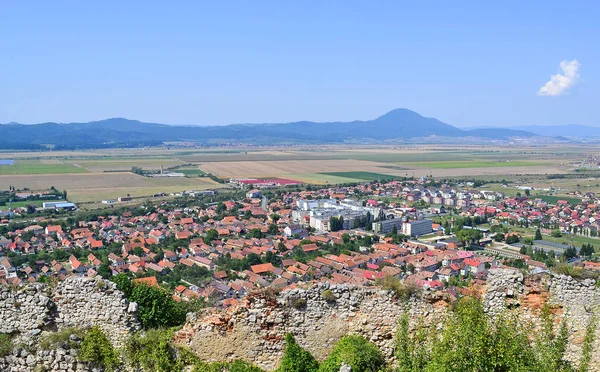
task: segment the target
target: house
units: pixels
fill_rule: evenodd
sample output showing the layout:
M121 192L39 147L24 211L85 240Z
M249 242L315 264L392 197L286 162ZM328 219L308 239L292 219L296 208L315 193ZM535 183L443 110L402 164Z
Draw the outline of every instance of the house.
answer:
M45 229L45 234L48 235L61 233L63 232L62 227L63 226L57 225L47 225Z
M284 228L284 233L283 231L284 236L288 237L288 238L296 236L296 235L301 239L307 236L308 232L300 225L289 225Z

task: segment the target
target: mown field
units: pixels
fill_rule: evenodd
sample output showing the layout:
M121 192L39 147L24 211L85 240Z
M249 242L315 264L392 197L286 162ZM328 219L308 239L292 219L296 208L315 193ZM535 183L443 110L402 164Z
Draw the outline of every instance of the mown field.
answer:
M322 174L339 177L346 178L357 179L365 181L373 181L392 180L401 179L402 177L394 175L377 173L372 172L358 171L352 171L350 172L327 172Z
M41 162L37 163L27 163L19 161L12 165L0 166L0 176L5 175L15 175L38 174L53 174L76 173L84 173L88 171L85 169L68 164L45 164Z
M0 150L1 158L15 159L15 166L0 166L0 189L7 189L9 184L20 188L47 189L51 186L67 190L74 202L127 195L142 196L160 192L174 192L189 189L213 188L219 186L202 175L209 172L221 178L270 177L288 178L314 184L336 184L361 182L399 177L459 177L497 180L506 179L511 182L510 188L499 190L509 193L516 193L515 185L537 181L536 188L546 184L571 190L577 188L600 192L600 183L596 178L587 180L547 180L545 175L574 172L573 164L582 164L583 154L600 152L600 148L582 146L496 147L492 149L481 146L433 145L372 146L342 145L317 145L319 146L223 148L183 148L111 149L76 151L10 152ZM130 173L131 167L140 167L145 170L172 169L187 174L186 178L152 179Z
M456 161L449 159L445 160L441 160L434 162L417 162L411 163L411 165L423 168L453 169L472 168L502 167L512 167L533 166L544 165L546 162L538 161L482 161L478 160L466 161Z

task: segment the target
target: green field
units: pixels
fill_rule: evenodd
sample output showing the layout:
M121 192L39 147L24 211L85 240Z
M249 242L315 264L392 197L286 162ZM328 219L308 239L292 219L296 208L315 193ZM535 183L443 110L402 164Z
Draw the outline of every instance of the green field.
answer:
M402 179L402 177L391 175L362 171L352 171L350 172L324 172L320 174L322 174L331 176L355 179L366 181L370 181L389 180Z
M508 162L504 161L458 161L450 160L448 161L426 162L418 162L412 163L412 165L424 168L449 169L460 168L478 168L501 167L537 166L544 163L537 161L512 161Z
M18 162L13 165L7 166L0 166L0 175L15 175L38 174L53 174L76 173L87 173L86 169L77 167L69 164L52 164L30 163L24 163Z
M315 173L302 173L298 174L285 174L283 177L307 183L318 184L330 184L334 185L337 184L360 183L365 181L361 179L342 177L327 174Z
M30 201L24 200L21 200L17 201L13 201L12 204L13 208L15 208L26 207L30 205L34 205L38 207L42 207L43 203L44 202L48 202L57 201L59 200L28 200ZM6 208L9 204L10 203L6 203Z
M182 173L189 177L195 177L202 176L206 175L206 173L197 167L193 167L187 166L189 167L182 167L174 169L173 172L180 173Z
M558 200L565 200L569 202L569 204L574 205L580 204L582 200L580 199L570 197L560 196L549 196L543 195L535 196L535 195L531 197L533 198L537 198L541 199L550 204L556 204Z

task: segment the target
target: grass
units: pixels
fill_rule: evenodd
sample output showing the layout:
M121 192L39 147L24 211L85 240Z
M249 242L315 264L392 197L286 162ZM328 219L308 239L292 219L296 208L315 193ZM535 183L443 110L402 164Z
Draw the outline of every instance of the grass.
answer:
M78 173L85 173L88 171L83 168L78 167L68 164L49 164L21 163L20 161L10 166L0 166L0 175L11 175L34 174L55 174Z
M301 181L306 183L319 184L337 184L358 183L365 182L361 179L336 176L328 174L320 173L304 173L302 174L286 174L282 176L289 179Z
M534 198L538 198L543 200L548 203L552 204L556 204L558 200L565 200L569 202L569 204L574 205L580 204L582 200L580 199L570 197L560 196L549 196L545 195L535 196L535 195L531 197Z
M432 162L416 162L411 165L425 168L444 169L467 168L478 168L501 167L535 166L542 164L540 161L530 161L520 160L507 162L505 161L466 161L458 160L460 161L451 160L445 161L440 161Z
M12 205L13 205L14 208L26 207L30 205L34 205L40 208L43 204L43 202L47 202L58 201L58 199L52 199L54 200L49 199L45 199L43 200L34 200L26 201L28 200L20 201L13 201ZM6 202L6 206L10 205Z
M197 167L186 166L188 167L182 167L174 169L173 172L180 173L182 173L189 177L190 176L203 176L208 174Z
M72 347L75 345L70 341L70 335L76 335L80 340L84 338L86 331L82 329L74 327L69 327L56 332L52 332L45 335L41 338L40 343L40 347L44 350L56 349L59 345L67 343Z
M4 333L0 333L0 358L4 357L8 355L12 352L14 345L12 341L12 336L9 334Z
M350 172L325 172L320 174L323 174L338 177L365 180L363 181L383 180L387 180L402 179L402 177L391 175L362 171L352 171Z

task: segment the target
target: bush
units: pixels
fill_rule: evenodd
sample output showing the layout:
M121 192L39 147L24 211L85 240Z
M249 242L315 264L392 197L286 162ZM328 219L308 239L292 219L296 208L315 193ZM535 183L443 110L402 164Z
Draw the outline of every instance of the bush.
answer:
M146 371L155 371L164 372L182 370L181 362L178 358L177 348L173 346L171 342L173 336L172 331L161 329L148 330L144 335L135 335L130 338L126 344L125 349L125 353L128 363L133 367L141 367Z
M277 372L314 372L318 370L318 364L314 357L307 351L298 345L294 337L290 332L286 336L286 342L283 357Z
M129 301L137 303L139 307L138 314L139 319L143 327L147 329L151 328L170 327L180 325L184 323L186 319L186 310L185 305L174 300L170 293L159 287L149 286L143 283L135 285L125 274L120 274L113 277L113 281L117 284L118 289L123 292Z
M114 371L121 365L118 355L110 342L101 329L96 326L90 329L86 334L81 344L78 357L81 361L89 363L93 366L103 368L107 371Z
M307 305L307 301L305 299L298 296L290 296L287 301L288 305L298 310L305 309Z
M398 361L398 372L424 371L428 372L475 371L573 371L572 367L564 359L568 336L565 320L556 331L554 323L547 306L543 310L541 330L532 337L532 327L516 317L504 314L493 319L485 313L480 299L472 297L465 297L460 300L444 323L440 331L418 327L417 332L408 332L408 315L404 315L401 319L396 337L396 346L395 355Z
M201 363L195 366L192 372L264 372L263 370L247 362L239 360L237 360L230 362L203 363Z
M133 290L131 294L130 301L136 302L139 306L138 315L140 321L143 327L147 329L151 328L170 327L180 325L186 322L186 312L184 306L180 303L176 302L170 294L161 288L153 287L143 284L139 284L134 286Z
M12 336L9 334L4 333L0 333L0 358L4 357L8 355L12 352L14 345L12 341Z
M336 302L337 298L333 292L331 290L327 289L321 293L321 297L326 301L330 303L332 303Z
M41 337L40 344L40 348L45 350L56 349L56 347L60 345L65 344L72 348L78 347L78 345L70 340L71 335L76 335L79 340L84 339L86 334L85 330L79 328L73 327L69 327L56 332L49 333Z
M593 271L584 269L583 267L575 266L566 263L562 263L555 266L554 271L558 274L567 275L577 279L591 279L598 280L600 276L600 273Z
M395 297L401 299L405 300L417 295L421 291L414 283L405 281L403 282L396 278L392 276L387 276L382 279L377 280L375 284L381 286L382 289L389 290L393 292Z
M381 370L385 365L384 357L375 345L369 342L362 337L355 335L345 336L337 343L329 357L323 362L319 368L318 372L339 372L342 362L350 366L352 371L365 372L376 372Z

